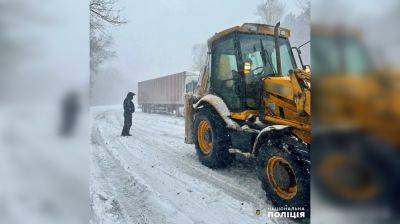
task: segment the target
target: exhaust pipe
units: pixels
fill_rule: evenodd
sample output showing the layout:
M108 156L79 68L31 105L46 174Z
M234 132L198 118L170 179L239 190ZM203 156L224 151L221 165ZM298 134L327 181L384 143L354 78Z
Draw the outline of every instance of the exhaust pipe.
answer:
M280 54L279 37L279 32L280 22L278 22L275 27L274 30L275 43L277 66L277 70L278 76L282 76L281 59Z

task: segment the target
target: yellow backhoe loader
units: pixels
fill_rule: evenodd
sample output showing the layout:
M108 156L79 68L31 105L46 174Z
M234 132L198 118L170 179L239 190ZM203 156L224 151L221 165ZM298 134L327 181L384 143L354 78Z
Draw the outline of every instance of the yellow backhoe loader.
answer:
M279 23L274 26L259 24L246 23L217 33L208 40L208 59L200 75L197 90L194 94L185 94L185 142L189 144L195 144L196 152L201 163L211 168L222 168L228 166L237 154L257 160L259 178L269 200L277 207L286 206L309 210L310 190L310 171L311 111L310 107L311 101L311 74L309 66L302 65L297 66L294 52L301 52L296 48L292 48L289 41L290 30L280 27Z

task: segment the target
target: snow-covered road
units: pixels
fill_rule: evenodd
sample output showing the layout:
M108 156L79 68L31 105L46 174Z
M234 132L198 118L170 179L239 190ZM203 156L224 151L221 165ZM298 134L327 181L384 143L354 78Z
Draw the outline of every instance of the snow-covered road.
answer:
M92 108L91 185L90 189L92 214L92 223L182 223L186 224L195 223L219 224L238 223L288 223L292 222L286 219L272 220L267 217L267 209L270 205L265 201L265 195L256 176L254 161L237 160L227 169L212 170L202 165L197 159L193 145L184 144L184 119L165 115L149 114L138 112L133 115L132 137L120 137L123 121L122 110L116 107ZM256 215L256 210L261 210L261 215Z

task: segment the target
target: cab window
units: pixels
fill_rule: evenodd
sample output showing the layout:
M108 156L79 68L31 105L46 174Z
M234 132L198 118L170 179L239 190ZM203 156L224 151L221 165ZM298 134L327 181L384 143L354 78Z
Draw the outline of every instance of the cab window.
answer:
M227 105L230 110L233 111L240 110L241 108L240 99L238 91L238 71L237 58L236 51L234 45L234 36L232 35L229 37L221 40L214 45L213 57L212 62L213 70L212 68L213 75L212 73L213 90L215 94L222 98Z

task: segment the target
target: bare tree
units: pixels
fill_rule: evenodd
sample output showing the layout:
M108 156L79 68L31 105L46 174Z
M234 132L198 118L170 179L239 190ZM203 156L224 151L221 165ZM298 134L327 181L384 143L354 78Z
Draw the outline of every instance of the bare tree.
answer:
M207 58L207 45L202 43L203 44L195 44L192 49L193 68L194 70L199 71L201 70L202 66L204 66L205 63Z
M281 1L277 0L266 0L261 4L257 6L256 15L260 16L261 18L261 22L265 23L269 25L274 25L281 20L284 14L285 5L282 4Z
M311 1L309 0L297 0L296 2L298 7L304 11L311 8L310 5L311 7Z
M271 25L275 25L277 22L282 20L282 26L291 29L291 38L292 45L297 46L306 42L310 40L310 4L310 0L297 0L294 2L301 11L299 14L289 13L285 13L286 7L280 0L265 0L262 4L258 5L257 10L255 14L261 17L261 22ZM303 53L302 55L305 63L309 63L310 45L303 47Z
M113 39L111 35L92 35L90 38L90 66L91 70L93 73L97 73L99 66L107 60L112 58L116 56L116 52L112 49L113 41Z
M296 15L292 13L287 14L284 18L282 25L287 28L291 29L291 38L290 36L292 46L298 46L304 44L310 40L311 12L310 8L311 4L309 0L299 0L298 3L300 10L301 8L301 13ZM308 64L310 63L310 46L309 44L302 47L302 57L305 63Z
M91 0L90 5L90 12L91 18L98 19L99 19L110 24L117 25L125 24L126 22L125 20L120 17L120 15L121 9L115 7L117 6L118 0Z
M107 32L107 25L118 26L128 22L120 17L121 9L117 7L118 3L118 0L91 0L89 5L90 15L90 67L91 71L90 82L91 86L93 86L99 67L102 64L106 61L116 56L116 52L112 48L113 43L113 39L111 35Z

